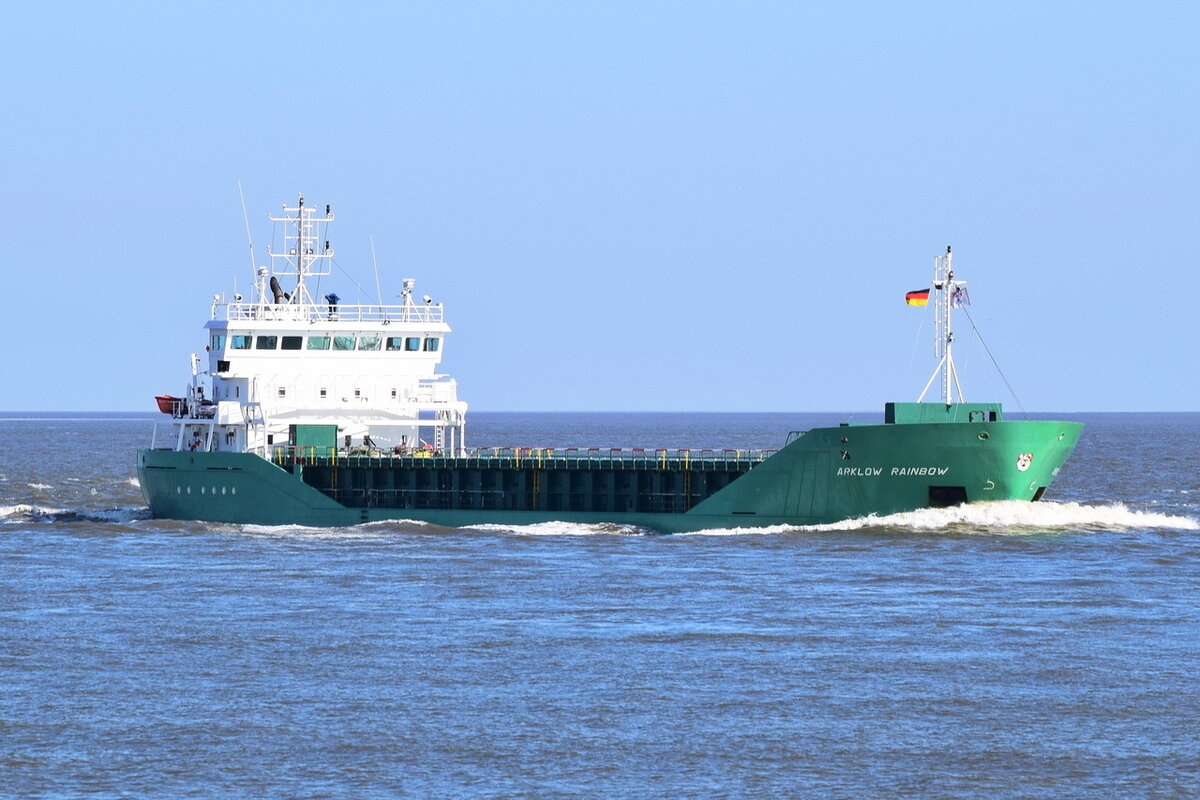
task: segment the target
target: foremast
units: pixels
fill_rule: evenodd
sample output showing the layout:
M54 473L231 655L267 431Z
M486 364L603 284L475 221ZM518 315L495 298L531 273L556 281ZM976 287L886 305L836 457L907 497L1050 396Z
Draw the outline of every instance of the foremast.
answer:
M940 377L941 393L946 406L953 405L955 392L959 403L964 402L964 396L953 357L954 332L953 328L952 308L967 305L966 282L954 278L951 247L947 246L945 254L934 258L934 276L931 286L934 293L935 317L935 328L934 332L935 346L934 355L939 361L918 399L918 403L923 402L930 389Z

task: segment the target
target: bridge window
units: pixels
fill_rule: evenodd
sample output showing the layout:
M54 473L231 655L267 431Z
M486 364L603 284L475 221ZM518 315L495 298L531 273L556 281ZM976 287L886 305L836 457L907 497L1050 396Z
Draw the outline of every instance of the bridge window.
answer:
M436 352L439 348L440 339L436 337L430 337L425 339L424 350L428 352Z
M225 334L213 334L211 337L211 349L214 351L218 351L223 349L225 344Z
M231 349L250 349L252 344L252 337L249 335L234 335L230 337L230 343Z
M376 336L363 336L358 338L358 350L379 350L381 341L380 337Z
M307 342L307 350L328 350L330 347L331 337L327 336L309 336Z
M419 351L421 346L421 337L408 337L405 341L405 351Z
M403 337L388 337L386 340L386 349L389 351L401 351L403 348Z
M255 349L265 349L272 350L277 348L278 340L279 336L265 335L259 335L256 340L255 345Z
M354 350L355 346L355 337L351 336L335 336L333 340L333 349L344 351Z
M300 350L302 346L303 338L302 336L283 336L281 343L281 349L286 350Z

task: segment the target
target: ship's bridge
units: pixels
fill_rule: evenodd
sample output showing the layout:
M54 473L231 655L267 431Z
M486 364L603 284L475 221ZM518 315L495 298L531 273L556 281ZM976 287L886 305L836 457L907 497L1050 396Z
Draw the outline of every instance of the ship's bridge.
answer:
M286 405L323 405L325 401L385 402L390 401L454 401L453 383L436 374L450 326L444 322L441 305L330 305L326 307L233 303L215 304L213 317L205 326L208 332L208 359L214 400L251 400Z

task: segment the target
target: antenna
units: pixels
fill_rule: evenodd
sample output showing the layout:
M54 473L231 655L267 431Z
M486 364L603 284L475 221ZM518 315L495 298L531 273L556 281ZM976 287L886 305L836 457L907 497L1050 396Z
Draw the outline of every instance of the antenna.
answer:
M377 296L379 305L383 306L379 275L373 238L373 234L369 235L369 236L376 283L377 287Z
M242 208L249 250L252 272L252 276L257 277L253 247L247 211L240 177L237 181Z

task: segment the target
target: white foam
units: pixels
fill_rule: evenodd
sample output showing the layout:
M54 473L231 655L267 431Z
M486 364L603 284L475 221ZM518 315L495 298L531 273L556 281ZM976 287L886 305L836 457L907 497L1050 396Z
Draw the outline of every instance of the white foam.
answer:
M108 509L77 509L55 508L29 504L16 504L18 505L0 506L0 520L10 522L25 519L60 521L76 521L87 520L100 522L125 523L148 517L149 512L146 506Z
M45 516L66 513L65 509L50 508L46 507L27 504L16 504L18 505L0 506L0 518L7 518L17 516Z
M125 523L140 519L149 518L149 509L145 506L132 507L97 510L82 510L75 512L80 517L96 521L120 523Z
M296 524L267 525L263 524L228 524L229 529L248 535L269 538L344 539L376 539L389 531L381 531L379 527L400 525L413 526L423 526L428 523L408 520L385 520L350 526L308 526Z
M1189 517L1129 509L1124 503L1116 503L1094 506L1071 502L1067 503L1008 501L964 505L947 509L928 509L893 515L879 520L890 525L905 526L920 530L957 526L996 528L1103 529L1107 530L1146 529L1200 530L1200 521Z
M480 524L468 526L470 530L489 531L531 536L576 536L599 535L645 535L647 530L639 527L614 523L598 523L590 524L559 521L548 521L526 525Z
M737 528L715 528L675 534L681 536L737 536L786 534L814 530L833 529L833 525L839 525L843 523L835 523L829 526L801 526L783 525Z
M54 487L51 485L40 483L32 482L27 485L28 487L37 490L49 490Z
M1026 533L1032 530L1116 530L1141 529L1200 530L1200 521L1189 517L1133 510L1120 503L1092 506L1072 502L1068 503L1010 501L984 502L939 509L924 509L882 516L874 515L813 526L781 526L741 529L725 529L697 532L702 534L717 535L757 534L814 531L849 531L884 528L918 531L931 531L1001 533L1005 532Z
M805 526L780 525L742 528L717 528L679 534L683 536L746 536L884 529L928 532L1004 534L1026 534L1032 531L1124 530L1133 529L1200 530L1200 521L1189 517L1133 510L1119 503L1096 506L1073 503L998 501L938 509L926 509L883 516L873 515L825 524ZM614 523L579 523L560 521L548 521L526 525L482 524L466 526L466 530L525 536L553 537L611 535L638 536L656 532L644 528ZM243 525L239 530L264 536L365 537L372 528L401 525L408 527L441 529L436 525L414 520L384 520L351 527L327 528L286 525L277 526Z
M232 524L242 532L255 535L270 536L313 535L334 530L341 532L349 531L349 528L327 528L316 526L307 526L292 524L269 525L261 524Z

